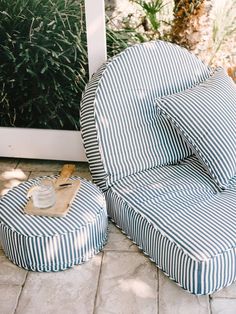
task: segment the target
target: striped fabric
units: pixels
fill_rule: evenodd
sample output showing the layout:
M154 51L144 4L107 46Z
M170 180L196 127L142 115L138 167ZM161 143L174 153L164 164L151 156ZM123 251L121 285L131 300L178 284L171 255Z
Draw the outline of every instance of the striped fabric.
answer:
M94 115L94 105L96 92L99 82L104 71L106 67L106 64L103 64L97 72L93 76L87 85L83 95L81 106L81 113L80 111L81 119L81 126L83 143L85 148L86 154L89 164L91 174L95 183L102 189L106 190L106 184L107 174L105 170L100 151L99 147L98 138L95 120Z
M236 214L235 210L236 192L236 176L231 179L228 189L220 192L212 176L197 158L192 155L192 151L166 116L161 115L155 101L158 98L178 93L207 80L213 72L187 51L173 44L159 41L134 46L127 49L102 67L87 86L81 106L81 120L84 143L94 181L105 191L109 215L146 254L172 279L185 289L195 294L209 294L230 284L236 280ZM224 78L221 83L225 87ZM206 92L211 84L207 84Z
M209 79L193 88L177 94L157 99L157 104L162 115L168 118L172 123L180 132L191 146L220 188L224 189L228 187L230 181L236 174L236 139L235 135L236 129L236 86L231 78L225 72L222 68L218 68L215 72Z
M123 177L154 167L174 163L192 154L188 147L166 118L159 115L154 101L157 97L168 95L184 90L204 80L210 76L210 69L186 50L173 44L161 41L136 45L127 49L102 67L90 82L85 91L81 106L81 120L82 132L86 151L94 180L104 190Z
M106 193L108 208L108 213L112 218L130 237L168 276L190 292L196 294L208 294L227 286L236 280L236 214L235 210L236 190L228 190L219 192L210 176L206 172L196 157L192 156L176 165L155 168L129 176L117 182Z
M81 188L74 201L69 212L65 217L57 218L38 216L33 216L24 214L24 207L27 201L26 196L28 190L33 184L37 184L42 178L37 178L21 184L10 191L0 200L0 239L6 256L14 263L19 266L28 270L39 271L56 271L63 270L86 261L101 250L106 241L107 233L107 215L104 197L96 186L85 180L81 180Z

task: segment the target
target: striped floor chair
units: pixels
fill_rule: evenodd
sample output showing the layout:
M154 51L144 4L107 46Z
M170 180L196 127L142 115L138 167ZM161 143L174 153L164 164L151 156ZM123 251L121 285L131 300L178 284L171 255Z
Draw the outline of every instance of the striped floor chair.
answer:
M200 295L212 293L231 284L236 278L236 156L235 121L236 91L235 86L222 68L214 70L203 64L200 60L185 49L173 44L162 41L133 45L103 65L88 83L83 96L81 107L81 123L83 140L93 180L104 192L108 206L108 213L111 218L156 264L163 272L182 287L192 293Z

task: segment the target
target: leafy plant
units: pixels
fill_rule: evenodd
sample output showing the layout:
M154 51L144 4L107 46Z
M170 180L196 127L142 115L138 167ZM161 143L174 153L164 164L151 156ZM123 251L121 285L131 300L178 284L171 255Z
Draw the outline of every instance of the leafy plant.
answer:
M212 33L213 44L212 51L212 55L210 60L209 63L212 64L218 52L227 41L231 39L236 32L235 18L236 14L236 0L231 0L227 1L223 1L222 3L217 3L215 10L216 10Z
M64 0L0 0L0 117L2 126L33 127L73 129L79 129L79 103L82 91L88 78L85 23L84 22L84 6L82 1Z
M135 19L132 14L127 16L124 20L124 30L130 33L131 37L131 42L143 42L152 40L161 39L168 40L168 34L167 30L170 25L169 20L163 19L162 15L163 9L168 5L162 0L152 0L148 1L144 0L129 0L131 1L140 7L142 14L136 23L135 27L133 27L133 20L137 20L137 16Z
M85 85L88 79L88 67L86 39L84 0L0 0L0 112L1 126L8 126L62 129L79 129L79 108L81 96ZM112 56L127 47L127 37L124 32L114 31L107 27L107 35L108 55Z
M112 28L107 27L106 33L107 41L107 53L108 57L111 57L117 54L123 50L128 47L129 43L129 32L125 30L117 31L110 29Z
M153 29L153 30L158 31L160 27L161 23L159 19L157 18L157 14L161 11L164 6L163 1L161 0L157 0L149 2L147 2L143 0L137 0L133 2L135 2L139 5L141 6L141 7L144 11L146 15L146 17L149 21Z

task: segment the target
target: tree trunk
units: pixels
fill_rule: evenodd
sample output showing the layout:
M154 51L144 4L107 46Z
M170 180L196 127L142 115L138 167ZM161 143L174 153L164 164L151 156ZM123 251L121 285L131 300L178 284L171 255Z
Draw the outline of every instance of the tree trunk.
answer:
M174 0L174 16L172 28L171 32L171 36L172 42L176 43L186 48L195 54L200 58L206 63L208 63L211 55L211 50L213 45L212 32L213 23L213 19L211 15L213 5L211 0Z

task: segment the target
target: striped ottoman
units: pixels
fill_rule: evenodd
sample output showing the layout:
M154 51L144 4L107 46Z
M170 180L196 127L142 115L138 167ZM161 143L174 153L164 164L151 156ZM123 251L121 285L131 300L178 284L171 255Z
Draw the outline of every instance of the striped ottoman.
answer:
M81 179L81 187L71 207L69 212L65 217L59 218L27 215L23 212L27 201L26 196L28 189L43 178L36 178L23 183L9 191L0 201L0 239L4 251L7 257L15 264L28 270L37 271L60 271L72 267L73 265L83 263L100 251L106 242L107 234L107 213L103 195L97 187L88 181Z

